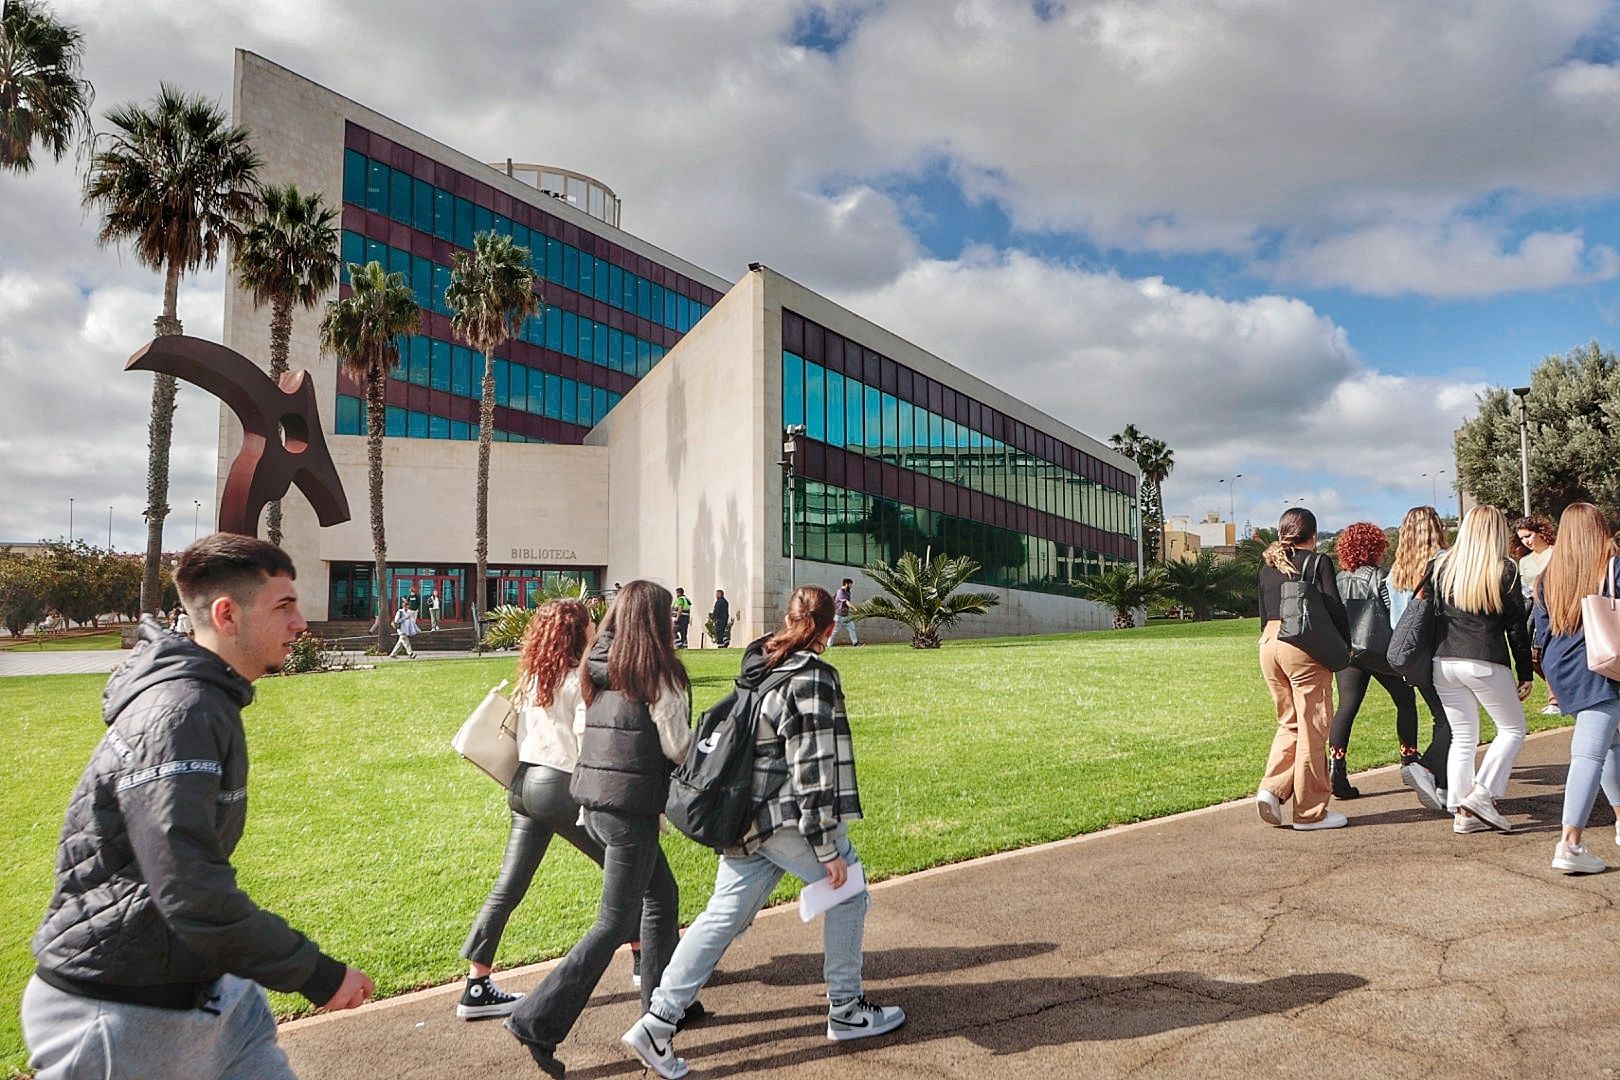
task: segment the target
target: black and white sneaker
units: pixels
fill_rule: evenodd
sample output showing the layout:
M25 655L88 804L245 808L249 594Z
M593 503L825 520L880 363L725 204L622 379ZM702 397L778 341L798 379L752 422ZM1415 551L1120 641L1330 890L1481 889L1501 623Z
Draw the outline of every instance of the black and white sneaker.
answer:
M674 1053L673 1038L677 1028L650 1014L643 1016L621 1036L621 1042L649 1068L666 1080L679 1080L688 1074L688 1063Z
M463 996L457 1007L457 1017L464 1019L474 1019L509 1016L524 995L508 993L496 985L489 976L467 980Z
M632 949L632 982L633 986L639 989L642 984L642 977L641 973L642 961L642 955L640 949Z
M870 1003L863 994L852 1001L830 1007L828 1016L827 1037L834 1041L843 1041L877 1036L894 1030L906 1022L906 1014L900 1006L882 1006Z

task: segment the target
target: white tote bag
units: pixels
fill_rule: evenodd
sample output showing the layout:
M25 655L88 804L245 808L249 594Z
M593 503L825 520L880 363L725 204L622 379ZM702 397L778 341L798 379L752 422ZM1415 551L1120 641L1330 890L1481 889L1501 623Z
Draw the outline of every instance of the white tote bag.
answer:
M1620 601L1616 597L1614 560L1610 562L1606 595L1588 595L1581 600L1582 622L1588 669L1611 680L1620 680Z
M508 685L505 679L500 684L491 689L479 705L473 710L452 740L453 748L503 787L508 787L516 771L518 760L518 709L502 691Z

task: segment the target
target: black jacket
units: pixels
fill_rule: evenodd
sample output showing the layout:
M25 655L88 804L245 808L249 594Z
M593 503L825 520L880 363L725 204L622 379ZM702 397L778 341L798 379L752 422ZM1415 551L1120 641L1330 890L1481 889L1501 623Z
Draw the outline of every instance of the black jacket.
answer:
M1348 617L1337 587L1333 559L1319 553L1296 548L1290 552L1290 563L1302 574L1309 560L1316 556L1313 581L1322 597L1331 620L1341 635L1348 641L1350 637ZM1262 625L1281 618L1281 588L1284 583L1299 578L1286 575L1269 564L1264 564L1259 572L1259 614Z
M1478 614L1462 611L1449 604L1438 589L1438 560L1431 560L1422 587L1426 595L1434 598L1436 609L1436 635L1433 655L1437 658L1472 659L1509 666L1510 660L1519 682L1529 682L1533 678L1527 615L1517 567L1511 560L1504 558L1500 584L1504 608L1497 614Z
M675 765L664 754L649 705L634 701L609 685L607 655L614 635L608 631L597 638L587 659L587 671L596 693L588 707L579 758L570 781L571 794L583 808L654 818L663 812L667 800L669 779Z
M68 807L57 854L55 891L32 945L41 977L59 988L93 997L114 997L121 988L174 988L209 983L227 972L323 1004L338 990L346 969L278 916L261 909L238 887L229 857L243 834L247 807L248 754L240 710L252 700L253 688L214 653L164 629L149 616L142 620L139 645L109 680L102 700L107 731L93 753Z

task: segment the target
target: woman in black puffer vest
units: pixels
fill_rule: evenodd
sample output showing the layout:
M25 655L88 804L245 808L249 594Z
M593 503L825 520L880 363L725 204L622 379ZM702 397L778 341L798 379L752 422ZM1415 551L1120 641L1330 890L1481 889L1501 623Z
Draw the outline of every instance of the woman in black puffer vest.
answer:
M584 809L585 828L605 848L603 891L596 923L537 988L523 999L507 1025L549 1076L564 1075L554 1050L571 1029L620 945L637 937L638 927L642 944L642 987L644 1011L678 939L678 888L659 845L659 816L664 809L671 770L684 759L691 741L689 679L674 650L669 627L670 593L652 582L635 580L619 591L581 668L581 688L588 707L579 760L572 776L571 793Z

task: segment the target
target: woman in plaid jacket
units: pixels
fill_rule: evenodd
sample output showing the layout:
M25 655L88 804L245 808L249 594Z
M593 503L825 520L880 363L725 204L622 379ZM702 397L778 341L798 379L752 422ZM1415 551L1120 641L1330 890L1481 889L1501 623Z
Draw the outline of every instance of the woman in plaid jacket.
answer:
M621 1037L625 1045L660 1076L672 1080L686 1075L687 1063L675 1055L672 1040L677 1026L730 945L750 924L785 872L809 884L826 878L841 887L858 857L847 835L848 823L861 817L851 734L838 672L821 657L834 632L834 601L825 589L804 585L793 592L782 629L747 646L741 679L756 685L768 675L791 671L792 675L764 695L756 731L755 818L738 846L722 853L713 894L704 912L690 926L664 971L648 1011ZM827 1038L837 1041L881 1035L905 1022L902 1008L869 1003L862 992L862 938L869 897L864 889L828 910L824 922L824 972L829 1002Z

